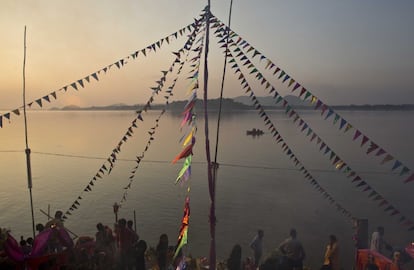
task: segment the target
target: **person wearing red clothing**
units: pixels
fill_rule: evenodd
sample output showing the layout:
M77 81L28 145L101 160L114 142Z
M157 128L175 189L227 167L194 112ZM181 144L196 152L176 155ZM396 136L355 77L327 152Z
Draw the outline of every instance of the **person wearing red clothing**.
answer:
M138 235L134 231L130 229L126 226L127 222L124 218L120 218L118 222L117 226L115 230L117 238L117 245L119 253L119 269L133 269L134 259L133 257L134 253L134 246L138 239Z

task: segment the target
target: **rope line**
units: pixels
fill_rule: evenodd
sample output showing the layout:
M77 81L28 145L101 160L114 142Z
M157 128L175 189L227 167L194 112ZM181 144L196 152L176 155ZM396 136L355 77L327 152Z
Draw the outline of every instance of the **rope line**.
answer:
M55 156L67 158L74 158L94 160L107 160L107 157L82 155L75 155L59 153L47 152L36 151L32 151L32 154L42 155L49 156ZM230 163L220 163L220 166L229 167L248 168L255 169L278 170L295 171L299 171L299 169L293 168L284 167L262 166L246 165L242 164ZM359 172L365 174L386 175L398 175L398 172L391 172L387 171L361 171ZM146 163L169 164L171 163L171 160L154 160L142 159L141 162ZM339 170L330 170L318 168L309 168L309 170L317 172L328 173L335 173L342 174ZM0 153L22 153L25 151L17 150L0 150ZM118 161L127 162L136 162L136 159L119 158ZM206 162L196 161L192 161L193 164L206 164Z

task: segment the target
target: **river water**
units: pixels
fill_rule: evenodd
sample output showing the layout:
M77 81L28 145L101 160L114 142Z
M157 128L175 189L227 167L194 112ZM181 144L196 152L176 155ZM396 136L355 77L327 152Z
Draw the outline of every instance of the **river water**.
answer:
M118 216L133 220L135 210L139 236L154 247L161 233L167 233L171 244L175 244L182 216L187 183L191 188L189 193L191 210L188 243L185 252L194 256L209 256L209 202L203 119L198 119L198 131L192 166L192 178L184 185L173 183L183 163L172 165L171 161L180 150L180 115L166 113L160 120L152 141L139 165L129 189L124 189L130 182L131 170L136 166L135 157L143 153L149 137L148 132L155 123L160 111L151 111L143 115L143 121L138 121L138 127L122 146L116 165L110 175L105 174L90 186L90 182L122 139L135 116L132 111L29 111L28 116L29 145L32 151L33 196L35 223L45 223L48 219L39 210L54 212L59 209L65 211L80 197L78 208L73 210L64 224L77 235L94 235L96 222L112 225L115 219L112 204L120 201L126 191L127 196ZM265 254L269 253L287 237L290 228L295 227L307 253L306 264L317 268L321 263L329 234L336 234L340 242L343 269L351 269L354 253L352 221L326 199L303 175L269 132L259 137L246 136L246 129L259 128L267 131L263 121L256 112L235 112L222 115L217 154L219 164L216 199L217 229L217 259L225 259L236 242L242 245L244 257L253 255L247 246L259 227L265 231ZM329 158L309 136L281 111L270 111L268 115L297 158L334 200L355 217L368 219L370 234L378 224L385 226L385 238L395 246L404 246L414 239L414 233L398 223L400 215L392 216L369 197L370 191L364 192L343 173L335 170ZM302 117L326 144L375 190L410 220L414 220L413 182L404 184L398 170L391 172L392 162L380 165L381 158L366 154L367 146L360 147L361 138L352 141L355 130L345 133L339 130L339 124L334 125L332 118L325 120L316 112L304 111ZM29 197L27 186L23 117L13 119L0 130L0 226L10 228L15 237L31 235L32 230ZM409 168L414 169L414 136L414 111L339 111L345 119ZM216 144L217 115L209 114L209 134L212 158ZM91 191L83 191L89 184Z

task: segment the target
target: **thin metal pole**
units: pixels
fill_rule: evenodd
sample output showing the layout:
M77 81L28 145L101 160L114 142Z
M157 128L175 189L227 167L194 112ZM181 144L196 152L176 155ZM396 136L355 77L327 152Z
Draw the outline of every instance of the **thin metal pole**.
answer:
M208 85L208 63L209 41L209 34L211 11L211 7L210 0L208 0L207 12L206 17L206 39L205 48L204 71L204 109L205 131L205 139L206 155L208 175L209 190L210 200L210 212L209 216L210 228L210 251L209 262L211 270L215 270L216 268L215 232L216 220L215 212L214 179L212 173L212 166L210 152L210 146L208 134L208 117L207 108L208 110L207 101L208 97L207 93Z
M219 165L217 159L218 161L218 151L219 139L220 127L221 117L222 107L222 103L224 88L224 82L225 80L227 63L228 53L229 34L231 21L232 8L233 0L231 0L230 5L229 13L228 28L226 32L226 48L224 60L223 71L221 86L220 96L219 103L219 108L217 124L216 139L215 152L214 161L212 165L213 173L213 184L214 194L213 194L215 198L216 197L216 187L218 176L218 171Z
M226 73L227 62L228 54L229 33L231 24L231 20L232 8L233 0L231 0L230 3L228 26L226 33L226 50L224 60L223 71L222 76L221 89L219 103L219 108L217 125L216 140L215 154L214 161L215 169L219 169L218 168L217 160L218 152L219 136L221 117L222 107L222 103L224 88L224 84ZM216 174L216 170L215 171L215 176Z
M137 232L136 217L136 211L134 210L133 214L134 212L134 231Z
M35 228L34 211L33 207L32 188L32 183L31 164L30 155L31 151L28 144L27 118L26 109L26 100L25 96L26 92L25 85L25 75L26 53L26 27L25 25L24 32L24 50L23 71L23 105L24 115L25 137L25 141L26 147L25 151L26 155L27 171L28 186L30 198L31 213L32 219L32 223L33 239L35 236Z

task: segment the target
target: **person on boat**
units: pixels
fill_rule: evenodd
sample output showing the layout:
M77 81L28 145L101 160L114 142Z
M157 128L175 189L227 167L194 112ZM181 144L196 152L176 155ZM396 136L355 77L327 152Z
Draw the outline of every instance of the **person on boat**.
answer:
M251 249L252 248L254 255L254 263L256 268L259 266L260 260L263 253L263 243L264 231L260 229L259 229L256 236L254 238L250 244Z
M231 253L228 259L227 260L227 269L230 270L241 270L242 262L241 263L242 253L241 245L237 244L233 246Z
M338 241L335 235L330 235L329 238L329 242L326 248L323 265L321 269L322 270L326 269L327 270L340 270L339 259L339 248Z
M303 268L303 260L305 259L306 255L303 247L301 242L297 239L297 233L295 229L291 229L290 232L290 237L285 240L279 245L279 249L282 254L283 254L285 261L286 266L286 270L302 270Z
M168 266L168 250L169 246L168 242L168 238L167 234L161 234L159 241L156 247L156 253L158 266L160 270L166 270Z

